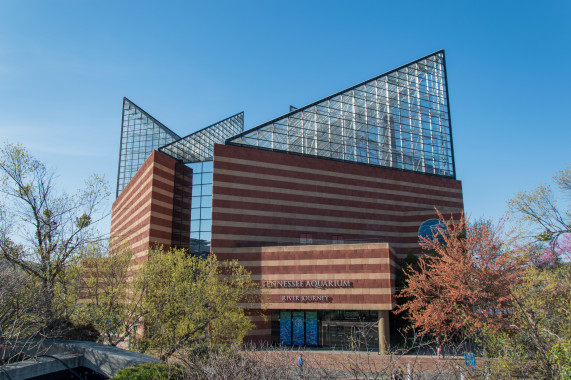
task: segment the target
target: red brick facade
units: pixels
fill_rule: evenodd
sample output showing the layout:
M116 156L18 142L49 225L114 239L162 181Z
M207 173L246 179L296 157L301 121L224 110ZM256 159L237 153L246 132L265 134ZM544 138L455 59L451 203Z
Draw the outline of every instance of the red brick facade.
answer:
M149 249L156 245L163 245L166 250L171 246L173 234L173 208L175 189L175 173L180 172L190 181L192 172L188 167L179 165L175 159L157 151L153 151L113 204L111 224L111 242L115 241L128 244L134 252L137 263L145 260ZM181 227L175 222L175 234Z
M404 258L408 252L420 253L418 242L418 229L423 221L436 217L435 207L445 214L459 216L463 208L461 182L454 179L349 163L234 146L216 145L214 152L214 173L212 223L212 246L216 254L224 254L224 249L239 246L273 245L287 243L298 243L305 238L315 242L330 242L336 239L342 241L388 242L395 251L398 259Z
M463 208L461 182L452 179L336 161L234 146L216 145L214 151L212 229L212 250L220 260L238 259L263 286L263 301L267 309L318 310L391 310L393 305L394 280L399 261L410 252L420 253L418 242L418 229L425 220L436 217L435 206L444 213L458 217ZM256 327L247 338L256 341L268 341L270 337L270 321L259 317L252 317ZM298 284L316 281L348 281L352 286L344 287L307 288ZM269 288L266 284L287 281L295 286ZM317 301L304 297L323 296ZM258 310L261 304L246 306Z
M357 164L228 145L215 145L214 150L212 202L212 250L220 260L237 259L262 286L262 294L257 303L244 305L256 327L247 338L254 341L270 341L271 321L262 317L258 312L264 308L267 315L272 310L375 310L386 319L393 306L394 281L399 262L409 253L419 253L418 230L422 222L436 217L435 207L446 215L459 216L463 208L461 182L454 179ZM164 154L154 151L113 204L111 236L128 242L136 252L138 262L145 260L148 249L155 244L162 244L166 249L172 245L189 245L192 170ZM383 322L384 330L389 325Z
M395 260L394 252L387 243L368 244L309 245L297 246L262 247L238 248L226 250L228 257L238 258L241 264L252 272L252 277L261 283L263 304L249 304L244 307L260 310L263 306L266 310L290 309L295 310L392 310L394 306L393 296L395 276L398 265ZM248 339L254 341L270 341L270 327L271 321L255 315L252 320L256 327L248 334ZM243 255L248 256L248 260L243 260Z

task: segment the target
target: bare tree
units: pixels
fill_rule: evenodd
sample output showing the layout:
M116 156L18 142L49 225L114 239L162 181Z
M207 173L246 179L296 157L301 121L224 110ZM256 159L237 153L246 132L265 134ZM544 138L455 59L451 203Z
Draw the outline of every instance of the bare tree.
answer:
M20 359L23 354L35 348L39 348L43 339L43 328L45 321L42 316L43 300L38 284L20 270L4 262L0 262L0 364L8 363Z
M529 232L533 239L546 242L550 242L552 248L557 247L559 239L563 236L571 233L571 204L566 207L561 205L551 187L542 185L531 191L525 192L518 192L508 203L509 212L523 222L524 226ZM571 168L566 168L556 173L553 178L555 183L562 194L569 201L571 201Z
M97 176L90 177L85 187L73 195L57 191L55 187L54 175L44 164L33 157L22 146L6 144L0 149L0 192L5 203L0 203L0 254L8 261L39 280L46 300L46 312L51 317L55 317L54 302L54 294L58 279L64 271L68 260L79 254L85 245L94 235L94 224L105 215L98 213L109 193L107 186L103 179Z

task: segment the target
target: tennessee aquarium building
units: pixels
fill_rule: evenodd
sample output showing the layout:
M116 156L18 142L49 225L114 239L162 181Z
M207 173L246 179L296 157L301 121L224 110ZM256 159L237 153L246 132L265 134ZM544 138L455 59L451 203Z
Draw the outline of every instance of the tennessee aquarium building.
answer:
M421 254L417 236L422 225L434 221L437 208L445 215L457 218L463 210L462 183L456 179L444 50L432 54L300 108L290 107L289 113L250 129L244 129L244 113L236 114L182 138L128 99L124 98L117 183L117 196L112 209L111 236L127 240L136 254L137 264L145 261L149 249L158 244L189 249L192 254L204 256L212 252L221 260L237 259L261 285L259 303L243 304L255 327L245 339L255 342L297 346L344 347L357 335L370 347L384 351L390 340L389 311L394 308L395 277L401 261L409 254Z

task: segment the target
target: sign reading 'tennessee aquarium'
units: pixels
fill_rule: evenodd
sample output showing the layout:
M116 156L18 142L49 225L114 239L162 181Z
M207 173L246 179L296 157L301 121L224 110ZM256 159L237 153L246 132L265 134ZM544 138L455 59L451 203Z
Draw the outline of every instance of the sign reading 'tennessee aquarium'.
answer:
M348 288L352 287L351 281L339 280L284 280L276 280L272 281L262 281L262 287L265 288Z

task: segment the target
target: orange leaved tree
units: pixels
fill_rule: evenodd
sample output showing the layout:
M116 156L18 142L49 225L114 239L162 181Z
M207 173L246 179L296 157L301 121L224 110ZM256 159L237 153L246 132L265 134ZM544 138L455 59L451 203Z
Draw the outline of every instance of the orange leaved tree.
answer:
M412 327L419 330L421 334L428 333L437 337L442 344L466 329L477 329L485 325L493 329L508 328L508 318L512 301L510 293L510 285L517 281L523 268L512 249L502 241L502 223L495 225L490 222L468 223L468 219L463 215L457 220L446 220L439 212L440 224L433 228L433 236L429 238L420 237L420 245L427 254L420 258L417 269L411 267L405 271L407 276L406 284L399 296L406 300L396 308L396 313L406 313L406 317L412 322Z

